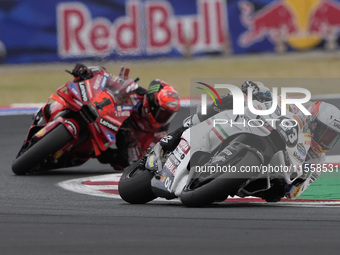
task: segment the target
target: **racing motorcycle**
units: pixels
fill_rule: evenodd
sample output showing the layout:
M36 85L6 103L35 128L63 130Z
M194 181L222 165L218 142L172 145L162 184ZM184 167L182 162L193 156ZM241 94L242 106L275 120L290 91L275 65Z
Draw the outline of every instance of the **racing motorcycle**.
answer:
M136 85L138 78L134 81L128 77L130 69L122 67L118 76L112 81L112 75L102 69L94 67L95 74L93 78L87 79L77 82L68 82L57 90L57 94L52 94L46 104L34 115L32 124L21 148L17 156L12 165L12 171L17 175L23 175L29 173L44 171L51 169L81 165L89 159L100 156L105 150L116 142L116 135L125 119L129 117L132 110L132 104L127 100L118 100L121 91L125 90L130 86Z
M119 183L119 193L124 201L134 204L141 204L149 202L158 197L169 199L179 198L185 206L205 206L212 203L226 200L228 196L254 196L262 198L269 202L278 202L284 195L284 189L301 180L303 173L302 165L311 142L310 132L304 115L294 109L295 113L287 112L287 116L280 116L280 108L267 117L253 114L246 106L244 115L233 115L232 110L226 110L184 131L176 148L171 151L163 151L159 143L140 161L125 169ZM256 109L269 109L268 103L253 102Z

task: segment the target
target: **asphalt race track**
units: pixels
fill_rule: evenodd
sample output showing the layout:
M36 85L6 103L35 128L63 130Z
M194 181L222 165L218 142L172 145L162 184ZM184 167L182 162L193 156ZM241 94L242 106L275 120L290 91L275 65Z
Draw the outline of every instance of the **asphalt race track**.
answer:
M118 199L90 196L71 192L60 188L56 184L65 180L103 174L108 174L114 171L108 166L99 164L94 160L80 167L52 171L48 173L30 176L14 176L11 170L11 163L21 145L31 121L31 117L26 115L18 116L0 116L1 169L0 174L0 254L32 254L36 255L57 254L175 254L265 254L338 254L339 249L340 217L340 207L303 207L256 205L247 203L233 204L224 203L205 208L186 208L177 203L165 202L154 202L144 205L130 205ZM177 125L188 114L181 112L174 121ZM340 155L339 144L334 154Z

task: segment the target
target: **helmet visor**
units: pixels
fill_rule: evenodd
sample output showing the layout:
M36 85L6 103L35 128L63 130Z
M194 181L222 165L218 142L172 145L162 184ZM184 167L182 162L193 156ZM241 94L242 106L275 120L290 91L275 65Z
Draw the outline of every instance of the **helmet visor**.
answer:
M323 123L319 121L317 121L317 123L313 133L314 133L313 136L314 139L323 149L328 150L332 149L339 139L339 133L330 127Z
M154 118L159 124L163 125L169 123L171 121L175 114L175 112L167 110L162 107L157 107L155 111L152 111L152 114Z

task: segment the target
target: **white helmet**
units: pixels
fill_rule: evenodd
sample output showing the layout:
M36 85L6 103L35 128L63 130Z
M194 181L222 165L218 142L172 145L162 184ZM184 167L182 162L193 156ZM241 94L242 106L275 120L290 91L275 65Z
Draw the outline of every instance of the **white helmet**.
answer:
M311 127L312 135L312 142L311 146L314 151L318 153L324 152L332 149L339 139L340 137L340 110L336 107L328 103L322 102L313 102L313 105L311 109L311 113L315 116L315 118L312 123Z
M253 92L253 98L261 102L267 102L272 100L272 95L270 91L262 82L254 81L247 81L242 84L241 89L243 93L247 94L247 91L248 87L252 88Z

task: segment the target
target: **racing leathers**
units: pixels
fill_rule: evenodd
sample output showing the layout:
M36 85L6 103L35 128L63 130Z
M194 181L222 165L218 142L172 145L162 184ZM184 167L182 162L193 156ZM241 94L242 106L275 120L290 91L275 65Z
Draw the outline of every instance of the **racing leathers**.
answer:
M165 136L168 129L168 125L162 126L158 125L154 125L146 119L142 117L141 110L142 104L147 90L139 86L124 95L118 95L128 101L133 106L133 110L130 116L124 122L120 128L116 136L116 149L110 148L101 154L98 159L102 163L109 163L117 170L122 170L143 156L144 156L148 147L152 147L159 141L161 137Z

